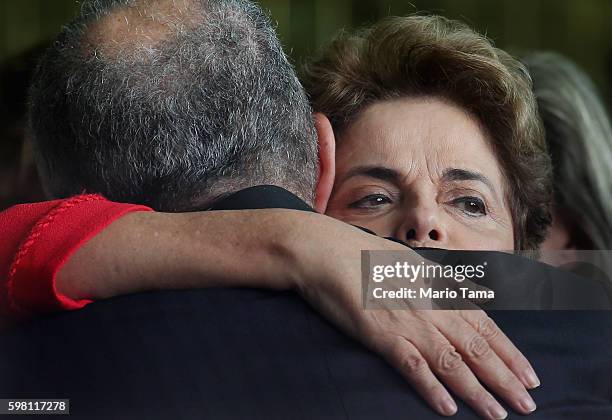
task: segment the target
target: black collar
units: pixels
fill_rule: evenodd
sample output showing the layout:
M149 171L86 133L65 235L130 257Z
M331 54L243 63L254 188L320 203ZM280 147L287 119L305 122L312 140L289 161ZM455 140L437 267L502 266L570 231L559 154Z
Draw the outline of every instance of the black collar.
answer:
M277 208L297 210L313 212L313 208L306 203L294 194L280 187L269 185L261 185L247 188L231 194L219 200L212 205L209 210L240 210Z

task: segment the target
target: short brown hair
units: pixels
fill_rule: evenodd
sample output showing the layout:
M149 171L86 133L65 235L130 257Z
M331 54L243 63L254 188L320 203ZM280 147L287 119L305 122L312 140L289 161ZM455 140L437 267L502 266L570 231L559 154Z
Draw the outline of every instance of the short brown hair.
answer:
M528 73L521 63L461 22L437 16L391 17L353 34L340 33L324 50L321 55L305 66L303 79L315 111L325 113L330 120L337 136L367 107L375 102L410 96L434 96L449 100L476 116L487 131L508 184L506 196L513 220L515 249L536 249L542 241L551 222L550 209L552 198L551 164Z

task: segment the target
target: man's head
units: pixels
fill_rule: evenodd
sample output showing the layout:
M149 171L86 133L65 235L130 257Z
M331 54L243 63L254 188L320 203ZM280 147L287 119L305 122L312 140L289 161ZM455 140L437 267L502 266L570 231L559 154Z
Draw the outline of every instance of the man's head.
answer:
M185 211L203 208L220 194L259 184L275 184L286 188L312 203L317 171L317 150L315 128L306 96L283 52L267 16L255 5L245 0L162 0L156 1L94 0L85 4L79 16L63 29L57 40L42 57L31 87L30 125L44 184L51 197L64 197L85 191L101 193L113 200L143 203L163 211Z

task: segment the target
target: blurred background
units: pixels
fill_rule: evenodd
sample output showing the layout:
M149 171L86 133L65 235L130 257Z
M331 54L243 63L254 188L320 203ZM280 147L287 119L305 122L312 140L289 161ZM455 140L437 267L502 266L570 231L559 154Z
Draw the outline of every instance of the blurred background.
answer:
M430 12L463 20L493 40L497 46L505 49L518 56L533 50L554 50L571 58L593 78L609 110L612 104L612 24L612 0L533 0L529 1L503 0L259 0L260 4L270 11L286 50L297 66L340 29L358 27L390 15L402 15L418 12ZM81 2L74 0L0 0L0 210L15 203L43 200L43 195L38 183L24 126L28 81L37 57L62 27L81 8Z

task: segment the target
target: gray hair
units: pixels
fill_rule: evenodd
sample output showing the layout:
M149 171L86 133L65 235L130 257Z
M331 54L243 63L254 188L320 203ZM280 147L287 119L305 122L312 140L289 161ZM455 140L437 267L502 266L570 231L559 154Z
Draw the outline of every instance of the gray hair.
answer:
M574 220L579 235L584 237L586 243L579 243L580 247L595 249L612 249L612 129L610 120L591 80L573 63L559 54L541 52L527 56L524 60L530 71L540 114L544 124L547 140L553 161L554 170L555 206L558 210L568 213Z
M160 211L188 211L205 207L220 194L259 184L274 184L289 189L311 203L313 198L317 160L316 135L308 99L283 51L268 17L254 4L245 0L92 0L85 4L76 19L64 28L55 42L43 55L35 73L30 92L29 124L46 190L53 197L64 197L83 192L100 193L113 200L146 204Z

